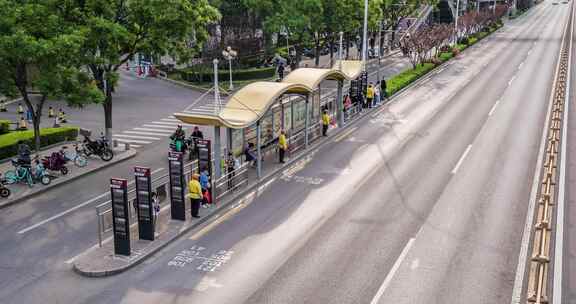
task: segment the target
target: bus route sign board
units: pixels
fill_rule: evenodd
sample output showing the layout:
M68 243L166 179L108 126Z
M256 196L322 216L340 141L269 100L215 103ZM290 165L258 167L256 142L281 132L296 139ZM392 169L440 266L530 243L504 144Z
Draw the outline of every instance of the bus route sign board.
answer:
M124 255L129 256L131 252L130 240L129 219L128 199L127 190L127 179L111 178L110 183L112 210L113 224L114 246L114 253L117 255Z
M204 170L202 169L207 169L208 171L209 176L213 176L212 172L211 147L211 141L206 139L199 139L196 143L197 148L198 152L198 172L200 173Z
M134 172L136 188L136 202L138 219L139 235L139 239L154 241L154 231L153 208L151 196L152 192L151 181L151 169L146 167L134 167Z
M184 175L183 157L182 153L178 152L169 152L169 158L168 156L169 164L170 190L171 208L171 218L175 220L185 220L185 191L186 187Z

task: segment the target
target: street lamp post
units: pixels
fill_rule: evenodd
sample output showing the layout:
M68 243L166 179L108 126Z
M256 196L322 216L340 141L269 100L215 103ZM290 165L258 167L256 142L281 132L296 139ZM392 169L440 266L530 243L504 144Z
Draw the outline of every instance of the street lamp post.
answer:
M364 17L363 30L362 59L362 63L363 71L365 72L367 68L366 69L367 51L367 33L368 13L368 0L364 0Z
M380 83L381 79L381 74L380 76L381 70L381 52L382 54L381 45L381 40L382 26L382 22L379 23L378 32L378 62L377 79L377 83Z
M237 52L233 50L232 49L229 45L222 53L223 57L228 60L229 66L229 90L232 91L234 87L233 88L232 73L232 66L231 64L233 59L235 59L237 55Z
M218 76L218 63L219 63L218 59L214 59L213 61L214 77L214 92L215 106L215 110L216 114L220 112L221 108L220 101L219 87Z
M339 70L342 70L342 66L343 44L343 34L344 34L341 30L339 33L339 55L338 53L339 61Z

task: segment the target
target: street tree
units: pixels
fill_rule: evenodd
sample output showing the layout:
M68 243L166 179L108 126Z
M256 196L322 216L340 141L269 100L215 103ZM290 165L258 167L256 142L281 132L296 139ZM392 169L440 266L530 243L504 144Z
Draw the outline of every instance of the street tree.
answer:
M119 75L117 70L138 54L157 56L170 55L181 62L185 62L201 49L202 43L208 38L207 26L217 21L220 16L218 11L205 0L97 0L91 1L71 0L61 3L62 13L67 17L67 21L83 31L85 38L82 50L83 56L82 60L94 79L98 88L105 97L103 103L105 118L106 137L111 138L113 94L118 84Z
M78 60L82 45L85 41L84 32L80 29L68 26L57 10L59 0L30 1L0 0L0 72L0 93L9 96L20 96L32 116L36 152L40 150L40 126L43 107L47 99L64 99L72 106L81 106L86 103L103 101L103 96L97 88L92 84L88 74L76 68L79 64Z

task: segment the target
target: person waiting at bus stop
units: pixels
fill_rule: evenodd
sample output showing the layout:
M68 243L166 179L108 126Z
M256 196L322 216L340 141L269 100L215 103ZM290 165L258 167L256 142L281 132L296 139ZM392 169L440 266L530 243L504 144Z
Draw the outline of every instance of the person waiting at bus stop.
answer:
M322 116L322 136L326 137L327 135L327 131L329 127L330 122L330 118L328 114L327 110L324 110Z
M199 211L202 198L203 198L202 193L202 189L199 180L199 175L197 174L193 174L191 180L190 180L188 189L191 202L191 211L192 217L197 218L199 218Z
M281 130L278 141L279 157L279 162L281 163L285 163L284 159L286 150L287 150L288 146L287 147L287 142L284 130Z

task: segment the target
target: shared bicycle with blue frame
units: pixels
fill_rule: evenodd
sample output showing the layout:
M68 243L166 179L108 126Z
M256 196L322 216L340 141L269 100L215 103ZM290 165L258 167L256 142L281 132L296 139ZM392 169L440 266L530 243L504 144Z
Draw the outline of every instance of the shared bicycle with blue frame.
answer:
M50 184L51 178L46 171L42 164L36 159L36 165L33 173L31 165L21 163L15 160L12 160L12 164L15 169L7 171L4 175L7 184L11 184L20 183L26 184L31 187L38 181L44 185Z

